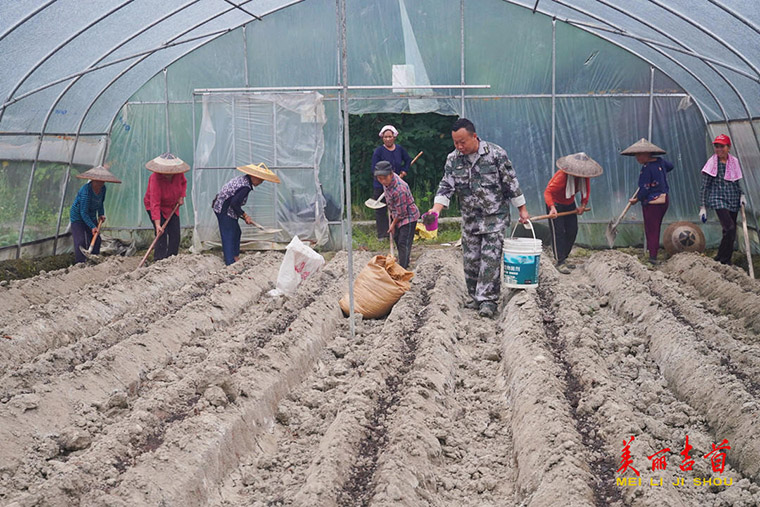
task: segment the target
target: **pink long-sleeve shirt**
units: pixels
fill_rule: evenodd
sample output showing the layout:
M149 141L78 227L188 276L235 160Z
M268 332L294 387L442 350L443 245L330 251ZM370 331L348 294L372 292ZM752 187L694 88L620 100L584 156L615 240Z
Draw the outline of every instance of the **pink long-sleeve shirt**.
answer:
M144 199L144 204L146 209L150 214L152 220L160 220L163 218L168 218L180 197L186 197L187 181L184 174L174 174L170 180L166 179L164 175L157 173L152 173L149 179ZM179 216L179 210L175 213Z

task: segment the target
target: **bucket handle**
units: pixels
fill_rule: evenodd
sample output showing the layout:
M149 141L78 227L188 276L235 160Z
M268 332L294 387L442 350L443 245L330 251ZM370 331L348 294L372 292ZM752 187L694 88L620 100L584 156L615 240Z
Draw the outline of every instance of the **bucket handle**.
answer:
M531 230L533 237L534 241L536 238L534 229L530 220L527 220L527 223L526 228L528 228ZM513 239L516 229L520 224L519 220L515 225L511 234L510 239Z

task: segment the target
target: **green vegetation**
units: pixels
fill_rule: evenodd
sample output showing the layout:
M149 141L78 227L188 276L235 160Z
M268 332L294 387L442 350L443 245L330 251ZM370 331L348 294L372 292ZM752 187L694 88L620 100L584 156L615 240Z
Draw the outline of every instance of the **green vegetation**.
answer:
M73 253L53 256L49 256L33 259L16 259L0 261L0 281L6 281L29 278L38 275L43 270L47 272L64 268L74 264L74 257Z
M25 225L24 242L54 235L57 222L61 196L61 187L66 171L67 164L40 162L35 169ZM1 161L0 166L0 247L16 244L29 181L31 162L25 161ZM63 229L68 221L68 208L64 207L61 224ZM77 173L72 170L72 175Z
M363 201L373 196L373 180L370 169L373 151L383 143L378 135L379 129L388 124L394 125L399 132L397 143L405 148L413 159L422 150L424 153L411 168L406 179L409 184L418 207L423 213L431 207L441 178L446 157L453 149L450 127L457 118L433 113L417 114L381 113L377 114L350 115L349 128L351 133L352 211L354 219L374 220L374 210L367 208ZM458 204L455 198L444 216L459 216Z
M388 252L389 248L389 239L377 239L374 222L370 225L355 225L353 228L353 249L364 250L374 252ZM439 227L437 238L432 240L415 240L413 246L413 255L416 246L424 245L439 245L445 243L452 243L458 240L461 236L460 224L456 223L442 223Z

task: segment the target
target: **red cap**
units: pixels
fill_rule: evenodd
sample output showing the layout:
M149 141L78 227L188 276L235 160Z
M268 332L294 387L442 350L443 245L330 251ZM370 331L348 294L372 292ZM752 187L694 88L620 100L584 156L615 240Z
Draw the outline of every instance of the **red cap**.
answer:
M713 144L720 144L728 146L731 146L731 141L729 137L726 135L723 134L719 135L714 139Z

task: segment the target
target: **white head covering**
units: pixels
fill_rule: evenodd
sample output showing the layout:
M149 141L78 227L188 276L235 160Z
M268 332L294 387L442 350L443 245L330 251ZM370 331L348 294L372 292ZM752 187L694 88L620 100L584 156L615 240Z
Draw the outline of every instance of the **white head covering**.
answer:
M389 130L393 133L394 137L398 137L398 132L396 128L392 125L386 125L381 128L379 133L379 137L382 137L384 132L387 130Z

